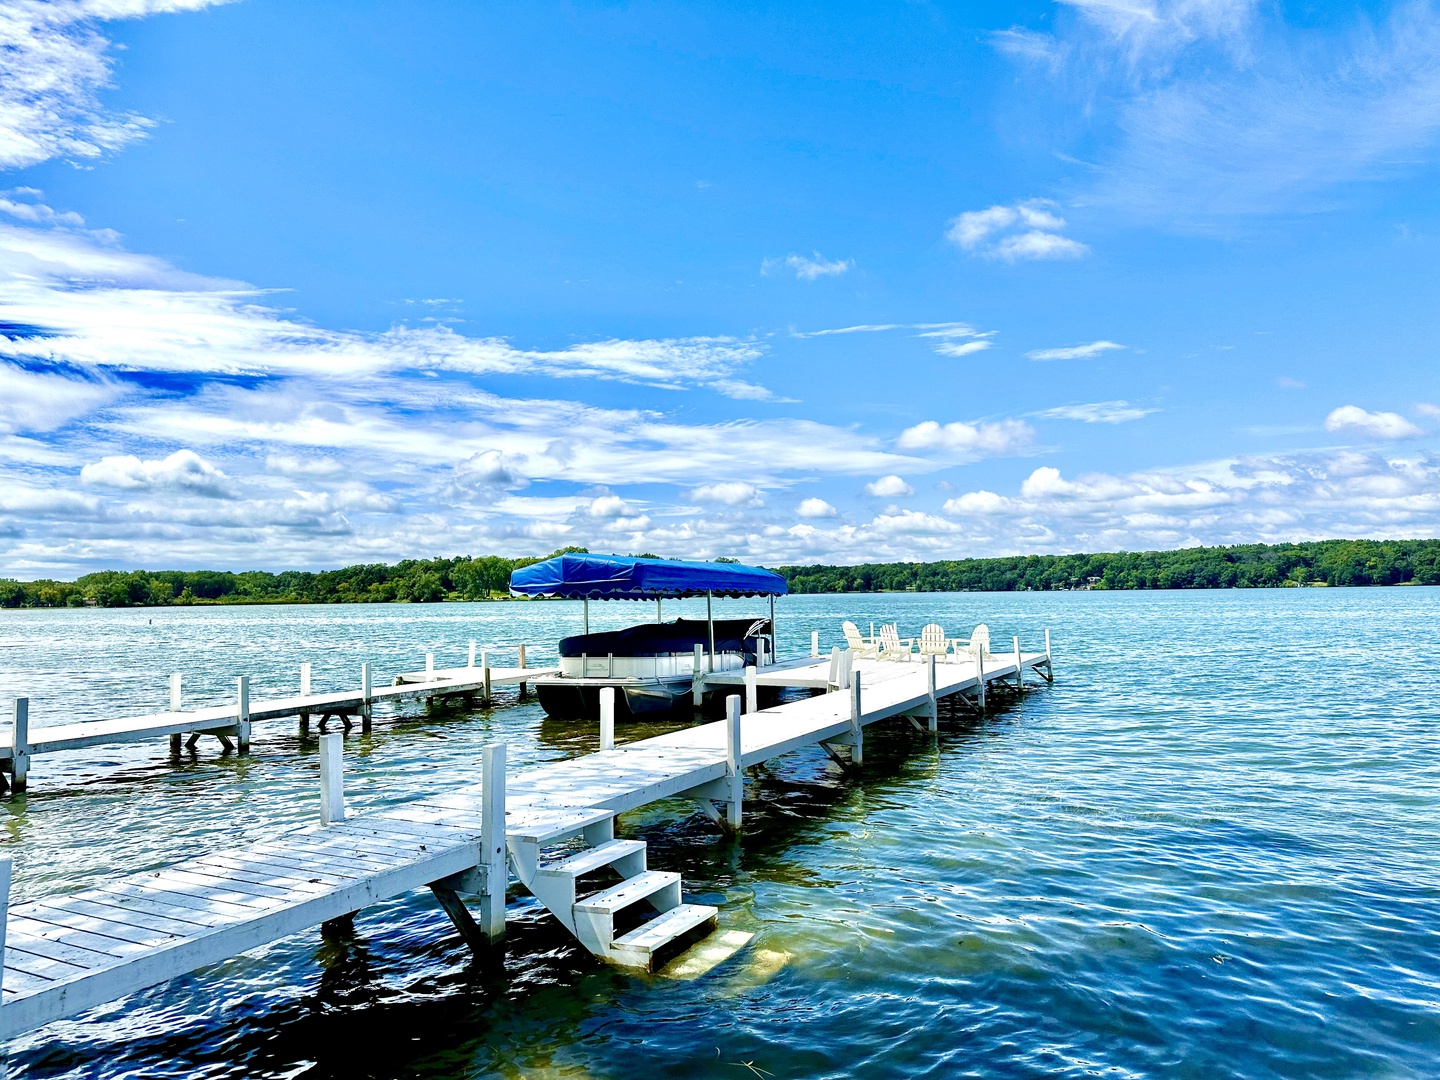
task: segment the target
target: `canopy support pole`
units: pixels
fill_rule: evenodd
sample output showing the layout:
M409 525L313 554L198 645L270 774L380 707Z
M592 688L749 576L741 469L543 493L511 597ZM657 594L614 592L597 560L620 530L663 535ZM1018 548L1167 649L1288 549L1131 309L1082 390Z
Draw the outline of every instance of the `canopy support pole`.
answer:
M657 605L657 624L663 623L662 600L658 595L656 599Z
M769 596L770 616L771 664L775 663L777 658L777 646L778 642L775 625L775 597L773 593Z
M713 621L713 610L712 603L713 595L711 590L707 590L706 594L707 600L707 618L709 649L708 671L713 674L715 670L715 637Z
M582 607L583 633L589 635L588 604L588 597L582 597Z

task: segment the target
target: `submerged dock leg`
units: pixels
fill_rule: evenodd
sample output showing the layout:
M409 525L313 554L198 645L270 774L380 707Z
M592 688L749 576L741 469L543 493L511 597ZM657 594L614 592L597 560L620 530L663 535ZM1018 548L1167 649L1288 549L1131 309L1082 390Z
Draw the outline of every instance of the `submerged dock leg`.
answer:
M481 657L483 688L482 705L489 708L492 703L492 694L491 671L489 660L488 650L482 650Z
M433 883L429 887L442 908L455 926L462 938L476 955L482 954L490 943L485 934L476 922L458 893L442 884Z
M928 730L933 733L938 731L938 711L937 688L936 657L933 653L928 656L927 684L928 688Z
M505 937L506 892L508 883L506 822L506 744L502 742L484 746L482 750L482 802L480 867L484 873L484 890L481 895L481 916L479 929L487 942L494 944Z

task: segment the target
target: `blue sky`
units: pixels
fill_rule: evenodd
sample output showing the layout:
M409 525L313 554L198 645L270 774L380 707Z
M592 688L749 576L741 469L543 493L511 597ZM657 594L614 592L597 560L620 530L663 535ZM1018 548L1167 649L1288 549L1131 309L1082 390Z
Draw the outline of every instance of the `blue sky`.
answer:
M0 0L7 75L0 89L0 573L32 578L117 566L318 567L437 554L546 552L560 545L763 562L863 561L1358 536L1440 536L1440 391L1435 374L1440 12L1427 2L1347 6L1218 0L1072 0L1015 4L685 5Z

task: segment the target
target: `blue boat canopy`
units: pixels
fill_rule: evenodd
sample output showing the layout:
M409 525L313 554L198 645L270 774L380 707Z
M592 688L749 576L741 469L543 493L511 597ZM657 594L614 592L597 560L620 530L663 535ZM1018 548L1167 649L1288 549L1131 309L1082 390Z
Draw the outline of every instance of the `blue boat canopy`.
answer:
M509 590L516 595L643 600L711 594L723 597L770 596L785 595L788 591L785 579L773 571L738 564L682 561L585 554L565 554L512 571Z

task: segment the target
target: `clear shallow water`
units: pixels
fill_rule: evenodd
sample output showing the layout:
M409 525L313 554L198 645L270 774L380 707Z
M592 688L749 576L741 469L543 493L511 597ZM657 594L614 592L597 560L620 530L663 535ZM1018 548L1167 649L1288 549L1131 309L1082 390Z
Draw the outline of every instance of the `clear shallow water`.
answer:
M650 841L652 865L682 871L691 894L723 906L722 925L756 932L750 948L693 982L639 977L600 966L523 900L514 902L505 961L475 964L429 896L415 894L363 912L348 942L307 933L12 1042L11 1076L743 1077L800 1076L1426 1077L1440 1073L1440 774L1433 689L1440 590L1418 588L1192 593L946 594L787 598L780 606L782 647L806 650L812 627L836 644L840 618L897 619L908 633L935 617L955 634L986 620L997 642L1054 631L1058 682L980 720L944 717L938 742L897 722L869 729L864 778L843 778L815 751L774 762L748 782L746 834L737 845L718 837L680 802L623 817L622 830ZM467 640L550 643L578 622L578 605L524 604L0 613L0 700L28 693L35 725L165 705L167 672L183 670L190 703L229 694L234 674L250 673L258 696L295 688L298 662L314 661L316 690L355 683L362 658L381 673L463 660ZM196 757L170 762L163 742L36 758L28 802L10 802L4 828L22 897L67 891L310 820L317 814L316 749L283 721L257 726L253 757L222 756L207 739ZM355 809L408 799L477 777L481 744L502 735L521 764L586 751L595 734L525 707L383 717L372 735L347 737L347 796ZM592 605L593 628L646 618L640 605Z

